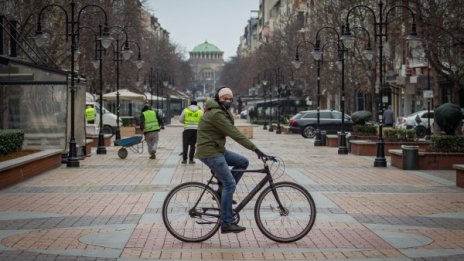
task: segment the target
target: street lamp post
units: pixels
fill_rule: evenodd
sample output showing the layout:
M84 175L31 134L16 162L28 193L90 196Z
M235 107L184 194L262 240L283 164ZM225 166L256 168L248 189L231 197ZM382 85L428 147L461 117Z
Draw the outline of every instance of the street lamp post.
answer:
M427 85L428 89L427 96L427 109L428 113L427 120L428 122L427 135L426 139L429 140L431 139L431 130L430 115L431 105L431 101L433 97L433 93L431 89L430 76L430 69L431 71L430 61L428 61L427 72Z
M113 60L116 64L116 112L117 118L116 135L115 139L118 140L122 139L121 138L120 129L120 95L119 91L120 67L120 63L122 60L121 53L123 52L119 50L121 48L119 44L120 44L120 40L118 36L116 39L116 45L114 49L113 47ZM124 47L123 53L127 55L122 56L126 59L129 59L131 54L128 44L127 39L127 32L126 35L126 44Z
M92 7L96 8L103 12L105 24L103 32L100 38L103 47L106 48L111 44L111 36L110 36L107 24L107 15L104 9L97 5L84 5L78 12L77 20L75 16L76 12L76 4L74 0L72 0L70 4L71 10L70 16L63 6L56 4L50 4L43 7L40 11L38 16L37 29L34 38L39 47L43 45L46 37L42 30L42 15L45 10L50 7L56 7L60 9L64 12L66 18L65 22L66 26L66 33L65 31L66 38L71 37L70 55L71 71L71 76L70 74L71 82L70 88L71 96L71 134L69 144L69 152L67 160L67 167L79 167L79 160L77 156L77 149L75 135L75 68L75 53L77 50L77 38L79 33L80 15L84 9Z
M345 81L344 76L345 72L344 59L344 54L346 50L345 46L343 44L340 40L340 35L336 29L332 27L322 27L317 31L316 38L316 44L313 52L312 53L316 61L317 60L321 60L323 55L320 45L320 41L319 34L322 30L330 30L336 34L337 38L338 64L340 65L341 73L341 93L340 97L341 115L341 130L339 135L340 137L338 147L338 154L347 154L348 150L346 144L346 134L344 129L345 113L345 108L344 104L345 96Z
M133 51L129 48L129 42L135 43L138 48L138 57L136 61L136 66L138 69L142 68L144 62L141 58L140 46L135 42L128 40L128 36L127 32L125 28L120 26L113 26L110 28L115 28L121 30L125 35L125 40L121 43L119 38L119 34L116 38L116 41L113 47L113 60L116 64L116 112L117 118L116 135L115 139L117 140L121 139L120 128L120 95L119 91L120 87L120 63L124 60L129 60L132 55Z
M156 88L156 107L159 111L160 109L160 100L159 102L160 94L160 86L166 77L166 72L160 69L157 68L153 69L152 67L152 81L154 85Z
M345 64L345 60L344 56L345 50L343 43L339 48L338 53L339 51L339 59L338 64L340 64L342 73L342 77L341 82L342 80L341 93L340 101L341 109L341 118L342 116L341 125L341 129L339 143L338 150L338 154L348 154L348 149L346 145L346 140L345 125L344 127L345 121Z
M103 126L103 61L103 51L104 49L100 41L97 40L97 34L92 28L88 27L81 27L83 28L87 28L94 32L95 38L95 57L92 64L95 69L99 69L99 91L100 89L99 98L99 103L100 107L99 116L99 126L98 141L97 154L106 154L107 152L105 145L104 139ZM99 35L103 34L102 33L102 29L100 24L99 29Z
M280 134L282 133L281 128L280 120L281 116L280 109L281 111L281 103L280 105L281 98L280 100L283 91L285 87L285 86L283 83L282 85L278 87L277 91L278 97L277 95L278 100L277 105L277 123L276 134Z
M269 126L268 130L269 132L273 132L274 130L272 122L273 105L272 104L272 87L270 86L272 86L270 83L269 88Z
M263 130L267 130L267 119L266 115L267 105L266 101L267 95L267 87L268 81L266 77L266 74L264 74L264 79L262 80L262 84L264 92L264 123Z
M317 102L316 107L317 105L316 112L317 110L316 117L316 133L315 137L314 146L321 146L325 145L322 142L320 130L320 72L322 60L322 56L318 59L317 60L314 54L313 55L317 68L316 83L316 100ZM315 46L312 42L306 41L301 41L297 46L296 50L295 59L292 63L296 69L300 68L302 63L300 59L299 58L299 53L298 51L302 43L303 44L308 44L315 48ZM311 53L311 55L314 51L314 49Z
M166 97L165 99L164 96L164 90L168 87L171 82L168 73L164 70L160 68L155 68L153 74L152 74L154 78L153 81L155 85L156 89L156 107L159 112L163 112L163 122L160 128L163 129L165 124L170 124L170 112L168 111L170 108L167 103L171 101ZM165 102L166 104L166 109L167 107L166 113L164 113L164 104ZM164 102L162 100L160 106L160 97L164 98ZM169 95L170 94L166 91L167 95Z
M354 35L351 34L349 20L350 15L354 9L360 8L368 10L372 14L374 21L374 32L375 42L378 43L378 52L379 68L378 66L380 87L383 91L385 87L385 77L383 73L384 64L383 57L383 45L384 39L387 40L388 34L387 30L388 20L388 16L393 9L398 8L402 8L408 10L412 17L412 27L410 32L406 39L409 43L411 47L418 41L416 29L416 26L414 13L410 7L403 5L394 5L387 10L383 9L384 4L383 0L378 0L378 16L376 16L376 12L371 8L365 5L361 4L350 8L347 13L346 16L345 30L341 39L343 40L345 46L349 49L353 47L355 39ZM383 112L384 108L383 104L384 100L381 100L380 112L378 113L379 127L376 157L374 163L374 167L385 167L387 166L385 157L383 133L382 126L383 128ZM384 11L386 11L385 17L384 15Z
M169 89L174 88L173 83L170 76L168 76L168 77L164 79L163 84L164 89L166 90L166 95L165 99L166 103L166 124L170 124L171 122L171 102L170 98L171 95ZM164 126L164 123L163 124Z
M150 106L153 107L153 99L154 83L153 74L154 76L154 74L152 66L150 69L149 76L149 81L150 95L151 97L150 102Z

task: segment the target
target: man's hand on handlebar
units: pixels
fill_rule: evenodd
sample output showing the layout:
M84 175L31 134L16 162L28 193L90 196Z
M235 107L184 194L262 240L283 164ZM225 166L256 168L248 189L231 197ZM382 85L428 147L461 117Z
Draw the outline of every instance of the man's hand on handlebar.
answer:
M262 151L257 148L253 151L257 154L257 155L259 159L262 159L267 158L267 155L262 152Z
M260 150L257 148L253 151L257 154L258 158L263 160L264 161L270 160L275 161L275 157L274 156L270 156L265 154Z

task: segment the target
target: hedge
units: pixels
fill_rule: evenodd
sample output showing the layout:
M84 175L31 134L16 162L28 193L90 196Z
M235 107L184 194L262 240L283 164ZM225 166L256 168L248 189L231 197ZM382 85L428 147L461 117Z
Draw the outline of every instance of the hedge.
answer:
M436 152L464 152L464 136L446 135L432 135L431 140L430 150Z
M0 156L1 156L14 152L19 151L21 150L24 139L24 133L22 130L12 129L6 129L4 130L0 130Z

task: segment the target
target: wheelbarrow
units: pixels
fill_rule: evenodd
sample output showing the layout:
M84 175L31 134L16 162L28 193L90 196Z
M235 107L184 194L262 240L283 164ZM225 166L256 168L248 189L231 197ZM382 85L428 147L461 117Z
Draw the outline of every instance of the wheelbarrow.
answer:
M119 146L123 147L118 150L118 155L121 159L125 159L127 157L128 153L128 149L135 153L139 153L139 154L143 153L143 136L141 135L137 135L131 137L117 140L113 143L117 146Z

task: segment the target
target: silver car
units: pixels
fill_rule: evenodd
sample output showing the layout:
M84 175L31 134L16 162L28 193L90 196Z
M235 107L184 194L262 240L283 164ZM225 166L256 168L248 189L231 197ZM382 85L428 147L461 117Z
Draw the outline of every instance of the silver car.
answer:
M408 115L403 117L398 117L398 122L396 126L397 128L406 129L413 129L416 131L416 135L418 138L422 138L426 136L427 134L427 130L429 126L429 120L430 122L430 126L433 126L434 118L434 111L430 109L430 114L428 110L421 110Z

